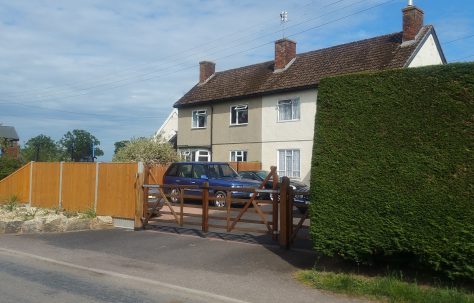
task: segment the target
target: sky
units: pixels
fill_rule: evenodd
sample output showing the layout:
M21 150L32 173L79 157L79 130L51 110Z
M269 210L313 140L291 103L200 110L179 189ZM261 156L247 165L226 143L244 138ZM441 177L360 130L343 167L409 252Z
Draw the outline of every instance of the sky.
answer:
M132 1L80 0L29 0L22 1L0 0L0 123L15 127L20 137L20 145L41 133L58 141L68 131L80 128L91 133L101 142L100 147L106 154L99 161L111 161L115 142L136 137L149 137L155 133L170 113L175 102L198 82L199 62L205 60L215 61L217 72L274 59L274 41L285 36L297 42L297 53L304 52L385 34L401 31L402 16L401 9L407 5L407 0L228 0ZM414 0L414 4L425 11L425 24L433 24L448 62L474 61L474 0ZM279 15L283 10L288 12L288 22L282 26Z

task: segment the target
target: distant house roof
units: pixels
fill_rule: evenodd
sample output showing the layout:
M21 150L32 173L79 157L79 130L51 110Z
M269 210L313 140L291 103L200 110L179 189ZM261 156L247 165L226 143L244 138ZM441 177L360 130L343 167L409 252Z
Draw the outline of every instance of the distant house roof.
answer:
M402 32L385 35L323 49L308 52L296 55L296 59L284 72L274 72L274 61L271 61L215 73L206 83L196 85L173 105L178 108L201 103L211 103L222 100L254 96L298 89L316 87L320 80L325 77L350 73L381 70L395 68L400 68L408 66L414 55L430 33L434 33L434 26L428 25L422 28L416 40L410 43L402 45Z
M0 138L5 138L14 141L19 141L19 138L17 133L14 127L10 126L1 126L0 124Z

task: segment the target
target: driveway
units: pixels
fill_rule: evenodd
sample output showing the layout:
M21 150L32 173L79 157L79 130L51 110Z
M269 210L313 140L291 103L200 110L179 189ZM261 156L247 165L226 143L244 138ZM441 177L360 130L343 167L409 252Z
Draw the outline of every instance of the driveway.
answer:
M287 251L276 247L174 234L154 231L144 231L136 232L116 229L111 230L29 235L0 235L0 274L13 275L5 271L4 263L8 260L16 264L40 263L63 269L66 276L72 270L92 278L103 277L104 283L111 279L119 284L140 285L140 293L149 289L147 296L152 296L153 291L159 288L168 290L167 298L177 297L173 300L162 300L156 295L157 302L238 302L253 302L257 303L274 302L296 303L315 302L361 302L352 299L323 293L300 284L293 279L292 274L298 269L311 267L316 257L314 253L305 250ZM116 295L113 302L130 302L117 300ZM10 264L10 271L14 271L15 266ZM194 299L181 299L180 296ZM30 279L28 283L36 283ZM97 302L110 302L105 300Z

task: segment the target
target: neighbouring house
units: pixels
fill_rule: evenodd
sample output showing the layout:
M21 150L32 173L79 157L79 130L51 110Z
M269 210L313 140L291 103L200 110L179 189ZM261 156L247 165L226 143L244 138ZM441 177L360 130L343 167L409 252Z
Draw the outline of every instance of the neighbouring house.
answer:
M170 114L157 131L154 136L155 140L158 140L163 143L170 143L177 150L177 142L178 120L178 111L175 107Z
M18 144L19 140L19 137L14 127L10 126L6 126L0 125L0 156L6 155L14 158L18 158L20 149Z
M199 82L173 105L178 110L178 124L179 134L177 142L179 152L184 160L195 161L260 161L263 168L268 169L273 165L277 165L279 175L285 175L309 183L318 87L320 78L342 74L400 68L406 68L447 63L433 26L423 24L424 12L416 6L410 5L403 9L403 31L318 50L297 54L295 41L282 39L275 42L275 56L273 61L266 62L220 72L215 72L215 63L207 61L200 62L200 73Z

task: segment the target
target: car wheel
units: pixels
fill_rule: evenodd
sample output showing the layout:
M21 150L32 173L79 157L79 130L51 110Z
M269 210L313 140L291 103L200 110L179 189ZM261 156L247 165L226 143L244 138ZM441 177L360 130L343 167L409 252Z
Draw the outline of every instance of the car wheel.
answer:
M174 203L178 203L180 194L178 189L174 188L172 190L171 188L170 195L170 202Z
M217 191L214 195L215 197L214 206L217 207L225 207L226 205L226 193L221 191Z

